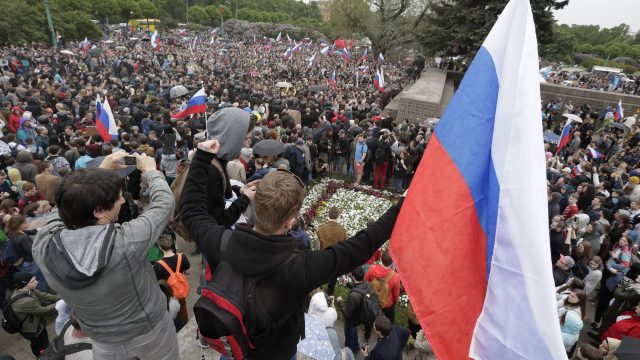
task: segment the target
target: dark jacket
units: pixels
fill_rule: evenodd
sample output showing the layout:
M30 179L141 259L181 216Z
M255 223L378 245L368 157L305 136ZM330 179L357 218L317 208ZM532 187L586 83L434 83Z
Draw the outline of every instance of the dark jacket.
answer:
M295 238L288 236L273 236L260 234L245 226L239 226L233 231L229 244L229 253L236 254L234 258L228 259L235 270L246 276L256 276L272 272L279 267L277 271L257 284L257 291L268 315L273 319L287 319L281 327L272 331L272 336L265 340L267 344L250 352L247 357L255 360L264 359L290 359L296 352L296 346L305 329L302 307L303 300L311 290L349 271L368 260L376 250L389 238L400 208L400 204L392 207L377 221L351 238L322 251L297 251ZM218 187L207 186L207 170L214 155L198 150L195 155L184 188L181 209L181 217L199 246L204 257L211 264L219 263L219 249L221 237L226 228L207 212L207 200L203 193L209 192L207 196L220 196Z
M405 328L399 327L394 325L391 329L389 335L379 340L375 347L370 352L369 356L365 357L365 360L402 360L402 353L409 337L409 331Z
M348 294L348 298L346 302L346 307L344 302L338 303L340 309L344 316L346 323L354 327L360 324L360 314L362 310L363 293L366 294L373 292L370 283L363 281L355 284Z

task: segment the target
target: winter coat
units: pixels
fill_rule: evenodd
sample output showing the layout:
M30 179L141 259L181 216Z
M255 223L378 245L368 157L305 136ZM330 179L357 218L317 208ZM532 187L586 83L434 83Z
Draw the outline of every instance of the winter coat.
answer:
M56 314L55 304L61 297L37 290L17 290L12 294L12 298L20 294L27 293L29 296L15 301L12 305L12 309L19 319L23 322L20 332L23 334L33 334L39 332L41 325L46 326L45 316Z
M386 337L379 339L374 348L370 351L369 356L365 357L365 360L402 360L402 354L410 334L408 329L392 325L390 332Z
M249 352L246 357L257 360L264 359L290 359L296 352L296 346L305 329L302 307L303 300L310 291L364 263L389 237L401 206L397 205L392 207L377 221L351 238L322 251L297 251L295 238L288 236L275 236L261 234L246 226L238 226L232 232L229 244L229 254L235 254L228 260L233 268L244 276L256 276L261 274L272 273L257 284L256 290L270 318L284 321L283 325L271 331L269 338L264 340L266 344ZM211 216L207 210L207 202L201 194L205 192L214 193L213 196L220 196L221 187L207 186L207 172L214 154L198 150L195 155L184 188L181 209L181 216L193 237L198 242L201 252L209 264L216 264L220 262L220 240L227 227L218 224L217 218Z
M18 153L14 167L20 171L21 177L22 180L34 183L35 181L35 176L39 174L39 170L37 166L31 162L32 160L32 155L29 151L23 150Z
M150 204L145 212L133 220L122 224L96 225L75 229L67 229L54 211L44 227L38 232L32 248L34 258L51 286L57 291L73 310L84 332L97 342L107 344L119 344L151 331L165 318L167 310L166 298L158 286L153 269L148 261L148 252L161 234L173 212L174 197L162 173L154 169L143 173L142 178L149 183Z
M564 318L564 322L561 327L561 331L566 351L569 352L578 339L583 326L583 322L579 311L572 309L567 311Z

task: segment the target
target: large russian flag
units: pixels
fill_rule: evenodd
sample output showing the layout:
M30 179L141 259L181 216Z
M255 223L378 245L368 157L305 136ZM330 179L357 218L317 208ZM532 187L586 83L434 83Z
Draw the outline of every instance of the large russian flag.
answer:
M533 19L528 0L511 0L504 10L477 54L435 131L415 175L391 237L390 251L413 306L438 359L533 359L567 359L558 321L552 276L548 229L544 145L539 115L540 97L537 44Z
M106 142L110 141L112 137L118 135L117 127L115 121L115 119L107 99L102 103L100 100L99 94L96 94L96 129L103 139Z
M187 103L186 108L178 113L170 115L173 118L180 119L194 114L206 112L206 96L205 89L203 88L196 93L195 93L191 99Z

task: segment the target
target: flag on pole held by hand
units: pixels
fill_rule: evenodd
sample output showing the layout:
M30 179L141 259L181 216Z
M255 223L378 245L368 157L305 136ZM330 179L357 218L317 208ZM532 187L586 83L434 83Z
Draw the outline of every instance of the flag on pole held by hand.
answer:
M621 101L620 99L617 105L614 113L614 117L616 121L620 120L624 118L624 115Z
M110 141L112 137L118 135L117 127L115 121L115 119L107 99L105 98L104 102L101 102L99 94L96 94L96 129L105 142Z
M275 38L276 42L280 42L281 40L281 31L276 38L276 40Z
M567 360L559 325L551 263L549 239L546 172L542 128L540 124L540 93L537 43L533 18L529 0L510 0L479 50L435 130L415 174L391 236L390 251L415 312L438 359L523 359Z
M368 53L368 48L365 48L364 52L363 53L359 59L363 61L367 59Z
M381 64L384 62L384 57L382 53L380 52L378 56L377 61L380 65Z
M332 87L333 87L334 91L337 91L336 78L336 76L335 69L332 74L329 82Z
M321 51L322 55L326 56L329 52L330 51L330 47L328 46L326 46L321 49Z
M377 69L374 79L374 85L380 92L384 92L384 76L382 70L382 69L378 70Z
M308 59L309 65L310 66L312 66L315 61L316 57L317 54L315 53Z
M556 149L556 155L560 153L561 150L570 142L571 138L571 130L572 128L569 122L563 128L562 132L560 136L559 142Z
M605 157L606 156L589 146L587 148L588 153L591 157L593 159L600 159ZM585 157L586 159L586 154Z
M151 40L150 42L153 49L157 50L159 46L160 40L157 30L153 33L153 34L150 40Z
M203 88L196 92L193 96L187 103L187 105L184 110L183 110L178 113L171 115L171 118L177 119L181 119L197 113L202 113L206 112L206 96L205 89Z

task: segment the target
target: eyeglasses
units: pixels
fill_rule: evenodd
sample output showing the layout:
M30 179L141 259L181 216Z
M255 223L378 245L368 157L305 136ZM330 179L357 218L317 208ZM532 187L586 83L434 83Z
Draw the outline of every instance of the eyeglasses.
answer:
M301 186L304 190L305 186L303 182L302 179L295 174L290 171L286 169L284 169L278 168L277 171L285 172L291 175L296 179L300 186Z

